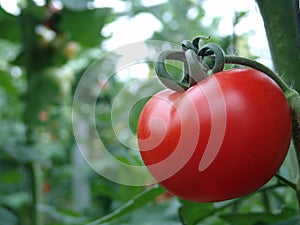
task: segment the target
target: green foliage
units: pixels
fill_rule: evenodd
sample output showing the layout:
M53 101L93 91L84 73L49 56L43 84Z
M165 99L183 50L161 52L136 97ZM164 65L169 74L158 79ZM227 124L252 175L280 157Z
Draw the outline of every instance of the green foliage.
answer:
M80 43L85 46L90 47L100 44L103 39L100 34L100 32L104 25L112 19L111 17L110 19L111 11L109 8L100 8L102 9L86 10L80 11L80 13L66 9L64 9L62 13L63 15L61 24L60 28L65 34L70 36L71 39Z
M265 26L266 34L268 38L270 48L273 62L276 70L279 74L283 75L293 82L296 89L299 90L300 84L299 76L296 76L299 70L299 2L291 0L284 2L278 0L274 1L266 1L256 0L263 18ZM280 34L284 34L283 36Z
M33 0L27 0L19 15L12 15L0 8L0 139L0 225L71 225L78 224L139 225L158 224L171 225L188 224L227 225L235 224L256 225L260 224L283 225L296 224L298 220L294 192L276 179L256 193L239 199L218 203L194 203L181 200L167 193L158 185L146 189L142 187L128 187L110 182L97 174L76 156L77 151L72 129L72 102L75 90L86 69L105 51L100 46L107 38L100 34L105 26L123 16L132 17L142 12L152 13L162 24L163 29L155 33L151 39L179 42L201 34L212 35L212 39L225 49L233 48L245 56L249 55L249 47L247 43L247 35L236 37L219 37L217 28L220 18L214 19L210 25L200 22L207 13L203 10L201 1L169 1L155 6L147 7L140 1L122 1L129 4L131 10L116 14L111 8L90 8L91 0L60 0L64 7L60 9L50 5L51 0L43 6L36 5ZM141 166L140 154L121 144L116 136L111 123L111 110L118 93L135 79L122 80L115 76L106 83L96 81L103 90L96 103L96 125L103 143L113 156L124 162ZM124 126L128 125L130 134L136 134L137 123L140 112L148 97L136 102L129 111L129 117L122 121ZM154 92L161 90L163 86L144 83L136 90L123 91L123 98L134 99L141 91ZM100 65L102 74L116 67L117 61L114 57ZM298 173L290 174L287 162L279 172L294 181L298 178ZM128 105L121 101L116 117L123 118ZM241 12L236 14L234 25L238 24L248 12ZM172 72L182 65L172 64ZM149 80L153 72L152 67L149 63ZM129 142L133 142L134 136L129 136ZM111 165L100 165L107 168ZM94 94L91 90L87 95ZM178 78L182 75L179 71Z
M119 208L115 211L107 215L100 219L90 223L87 225L95 225L102 224L109 221L113 220L129 213L134 210L139 208L143 206L147 203L151 201L156 197L164 192L165 192L163 188L159 186L158 186L147 189L136 196L121 207Z
M11 225L17 225L18 223L17 217L13 213L8 210L4 208L0 208L0 217L3 219L1 220L6 222L2 224Z
M278 221L285 220L294 216L296 211L292 210L284 209L286 210L282 210L279 214L265 213L256 213L238 214L240 215L232 214L227 214L221 215L221 218L231 223L236 224L244 225L261 224L270 224Z
M1 7L0 10L0 25L2 29L1 30L0 38L3 39L5 39L11 41L17 42L19 41L20 33L19 27L18 18L5 12Z
M140 100L135 103L130 111L129 118L129 126L131 130L132 133L135 134L137 133L137 129L138 121L136 118L138 118L144 106L149 99L150 97L146 98L144 98Z
M185 201L181 201L181 206L179 209L179 213L181 220L183 224L196 224L200 221L204 220L208 217L214 214L216 210L213 204L212 203L202 204L191 202Z

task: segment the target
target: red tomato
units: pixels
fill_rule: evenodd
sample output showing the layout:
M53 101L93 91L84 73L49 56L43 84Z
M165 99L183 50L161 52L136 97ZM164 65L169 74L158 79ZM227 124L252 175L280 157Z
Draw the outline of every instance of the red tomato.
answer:
M266 75L259 71L252 69L234 69L225 71L212 75L183 92L177 92L170 90L163 90L152 97L142 110L138 124L138 140L142 159L152 175L159 183L171 193L181 198L192 201L207 202L220 201L242 196L255 191L269 181L275 174L283 162L290 144L292 126L290 109L283 93L276 83Z

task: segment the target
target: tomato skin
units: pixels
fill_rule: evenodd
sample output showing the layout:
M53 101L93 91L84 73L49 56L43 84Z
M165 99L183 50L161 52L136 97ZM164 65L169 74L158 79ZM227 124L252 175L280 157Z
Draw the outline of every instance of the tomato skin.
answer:
M171 193L181 198L192 201L205 202L221 201L242 196L255 191L269 181L279 169L284 160L288 150L291 138L292 126L290 109L283 93L276 83L263 73L253 69L233 69L214 74L184 92L177 92L170 90L165 90L154 95L147 103L141 113L138 125L138 139L141 156L145 164L155 179Z

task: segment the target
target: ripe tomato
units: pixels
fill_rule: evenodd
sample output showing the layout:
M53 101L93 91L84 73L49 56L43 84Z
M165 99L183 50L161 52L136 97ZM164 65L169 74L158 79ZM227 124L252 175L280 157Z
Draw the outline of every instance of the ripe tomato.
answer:
M151 97L141 112L138 124L138 141L141 155L145 164L155 179L172 194L187 200L205 202L220 201L242 196L255 191L271 179L280 167L288 151L291 135L291 115L289 106L282 91L275 82L262 72L252 69L234 69L220 72L210 76L184 92L177 92L170 90L164 90Z

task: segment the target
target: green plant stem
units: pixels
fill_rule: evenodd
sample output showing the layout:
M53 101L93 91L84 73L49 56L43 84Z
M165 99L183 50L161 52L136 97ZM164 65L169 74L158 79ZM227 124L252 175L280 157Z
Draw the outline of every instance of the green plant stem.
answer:
M131 212L131 211L135 210L151 201L156 197L166 192L166 190L160 186L159 185L155 185L155 186L149 188L137 195L132 199L130 200L121 207L107 215L101 218L87 224L85 225L99 225L110 221Z
M37 108L37 102L33 105L31 104L32 100L30 94L34 92L34 88L32 84L33 76L37 75L37 68L42 67L36 60L38 52L37 47L37 42L35 32L35 28L37 22L33 15L32 11L36 7L34 2L31 0L29 0L26 8L22 9L19 19L21 33L21 37L22 48L24 52L24 64L26 68L27 76L27 90L23 97L25 106L23 118L24 122L27 126L26 135L26 145L30 148L34 146L35 142L33 138L33 131L35 128L35 121L29 119L32 113L33 108ZM41 179L42 170L39 162L30 161L26 165L27 171L29 178L29 182L28 186L30 187L31 203L27 209L29 213L28 223L31 225L43 225L42 215L39 209L39 205L40 205L42 201L41 187L42 177Z
M197 54L203 57L204 57L207 55L211 55L213 54L215 59L213 65L213 66L211 69L210 74L213 74L221 71L224 69L225 59L225 54L223 50L217 45L213 43L208 43L201 48L200 48Z
M228 54L225 58L225 63L231 64L235 64L242 65L257 69L258 70L266 74L271 78L279 85L283 92L292 91L292 89L275 73L270 69L262 64L256 61L241 57L237 56L228 56Z
M31 217L31 224L34 225L41 225L43 224L43 220L42 215L39 211L39 206L42 201L41 185L42 177L42 172L40 164L37 162L29 162L27 166L27 167L29 171L31 181L31 189L32 203L30 211Z
M279 174L274 175L282 182L287 185L291 187L292 189L297 190L297 185L284 177Z
M294 148L296 149L300 149L300 127L294 114L294 112L292 112L293 116L292 118L293 120L293 128L292 126L293 132L293 140ZM300 164L300 151L296 151L295 154L296 152L296 156L297 160L299 166ZM298 191L300 187L299 186L299 182L298 180L297 189Z
M300 86L300 78L299 74L300 68L299 45L300 47L299 38L299 4L298 0L256 0L262 16L264 24L274 66L277 72L283 75L292 81L294 81L296 89L299 90ZM293 111L293 138L298 164L298 170L300 174L300 138L299 119L300 105L299 94L297 98L296 93L288 93L286 95L289 100L290 105ZM296 194L298 203L299 219L300 217L300 184L298 179Z
M170 60L175 60L180 61L186 64L185 52L181 51L166 50L166 51L161 52L157 60L154 64L155 70L158 77L163 84L168 88L177 91L182 92L188 89L188 85L184 83L178 81L171 76L168 72L165 65L165 61L169 59Z
M298 38L297 12L295 8L295 1L299 0L256 0L260 10L263 19L267 37L271 53L273 63L276 71L280 74L285 76L289 80L295 82L296 89L299 90L300 86L300 78L299 74L300 68L299 47Z

